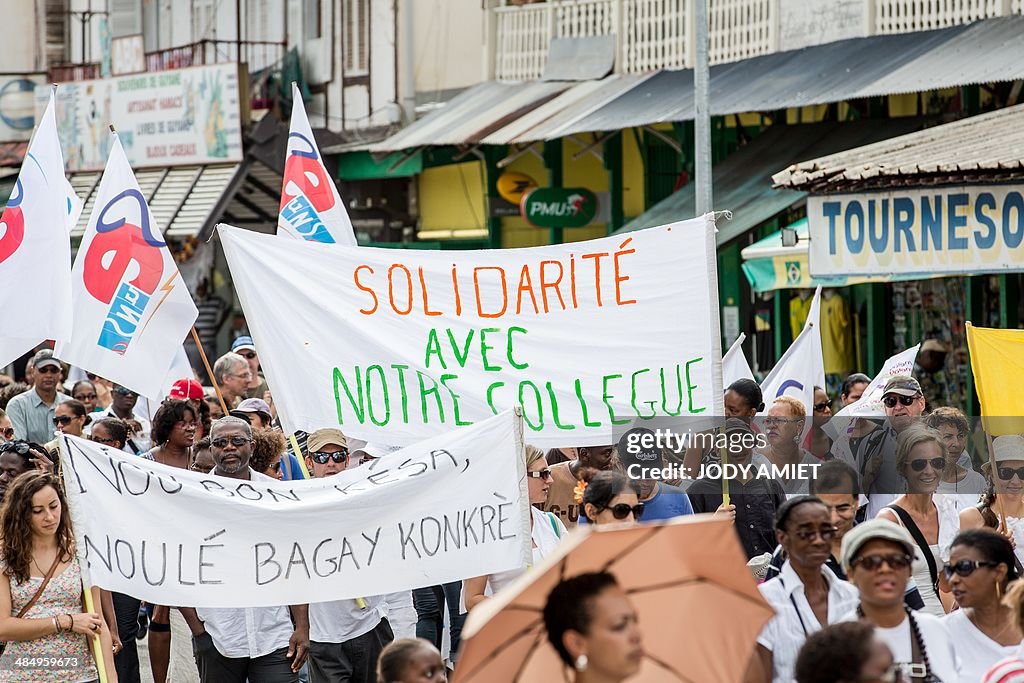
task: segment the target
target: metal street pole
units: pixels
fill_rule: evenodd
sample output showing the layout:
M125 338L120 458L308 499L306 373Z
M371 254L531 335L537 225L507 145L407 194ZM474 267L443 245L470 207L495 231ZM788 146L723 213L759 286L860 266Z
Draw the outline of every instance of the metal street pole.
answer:
M709 105L709 61L708 18L707 14L708 0L694 0L695 40L696 44L694 72L695 92L695 154L696 204L698 216L713 211L712 175L711 160L711 135Z

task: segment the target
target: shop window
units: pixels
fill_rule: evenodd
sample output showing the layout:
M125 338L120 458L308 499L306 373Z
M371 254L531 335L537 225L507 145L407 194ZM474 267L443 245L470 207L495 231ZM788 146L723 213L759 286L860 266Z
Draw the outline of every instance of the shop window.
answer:
M346 77L369 75L369 55L370 5L369 0L345 0L343 14L343 33L344 71Z
M303 39L308 40L319 38L322 36L322 5L321 0L303 0Z
M647 210L673 193L681 184L681 175L682 167L679 153L664 141L650 134L644 134L645 158L645 202Z

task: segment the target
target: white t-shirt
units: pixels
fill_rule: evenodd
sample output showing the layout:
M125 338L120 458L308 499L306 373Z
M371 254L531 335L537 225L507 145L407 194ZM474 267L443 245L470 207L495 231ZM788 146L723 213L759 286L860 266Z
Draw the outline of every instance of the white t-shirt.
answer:
M959 682L957 660L952 640L943 619L919 611L914 613L914 618L917 623L931 667L931 672L943 683L955 683ZM909 618L905 618L901 624L893 628L875 627L876 635L888 646L894 657L894 662L908 664L913 661ZM843 621L855 621L859 619L855 612Z
M999 661L1016 654L1019 645L1002 646L992 640L975 626L967 616L964 610L957 610L943 619L948 633L962 656L959 661L959 683L977 683L983 679L987 671Z
M388 606L384 596L364 597L365 607L361 608L355 599L347 599L309 604L309 636L311 641L321 643L342 643L368 633L375 628L388 613Z
M963 480L955 483L940 482L937 491L936 499L940 497L951 501L958 512L968 508L974 507L978 504L981 494L985 491L987 484L983 475L970 468Z

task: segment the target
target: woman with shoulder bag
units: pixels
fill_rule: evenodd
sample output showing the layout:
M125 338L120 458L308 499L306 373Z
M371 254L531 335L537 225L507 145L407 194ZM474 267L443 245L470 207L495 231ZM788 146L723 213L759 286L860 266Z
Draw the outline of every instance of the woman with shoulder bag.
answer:
M65 498L56 476L41 471L21 474L10 486L0 512L0 551L0 640L9 641L0 660L0 683L80 683L97 680L98 675L90 646L92 638L99 638L109 681L116 682L110 634L100 614L82 612L83 583ZM92 588L94 604L100 605L100 589Z

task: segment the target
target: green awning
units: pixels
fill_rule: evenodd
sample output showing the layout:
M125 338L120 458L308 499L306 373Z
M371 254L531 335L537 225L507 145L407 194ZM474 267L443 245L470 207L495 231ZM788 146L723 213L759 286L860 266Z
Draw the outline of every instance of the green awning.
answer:
M339 179L346 181L406 177L414 176L423 171L423 157L422 152L418 151L412 154L402 153L395 153L387 155L382 158L376 158L367 151L355 151L340 154L337 158Z
M811 277L809 266L809 233L808 222L805 217L786 227L795 231L797 236L797 243L790 247L783 246L782 231L775 232L742 250L742 269L752 289L757 292L764 292L785 289L795 289L814 288L820 285L824 287L843 287L856 284L876 282L888 282L906 279L921 279L917 276L911 277L882 276L878 277Z

